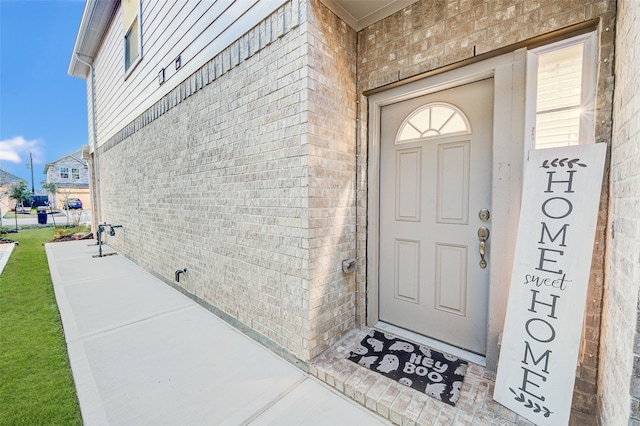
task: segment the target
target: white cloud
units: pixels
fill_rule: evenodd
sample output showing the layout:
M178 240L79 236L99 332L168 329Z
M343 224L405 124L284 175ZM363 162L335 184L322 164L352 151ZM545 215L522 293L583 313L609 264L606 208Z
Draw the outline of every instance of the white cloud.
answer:
M27 164L29 161L29 153L32 152L34 163L38 163L42 162L44 158L43 145L43 141L39 139L31 140L27 140L20 136L0 141L0 161L6 161L18 164L22 163Z

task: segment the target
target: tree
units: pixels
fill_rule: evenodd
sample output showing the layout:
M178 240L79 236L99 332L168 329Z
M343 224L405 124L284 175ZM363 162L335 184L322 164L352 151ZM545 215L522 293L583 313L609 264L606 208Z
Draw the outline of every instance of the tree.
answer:
M9 193L9 198L14 199L16 203L16 211L18 206L24 209L24 202L30 199L32 195L28 188L26 181L20 180L14 183L11 187Z
M15 208L16 218L16 232L18 227L17 222L18 204L24 210L24 202L30 199L32 195L28 188L26 181L20 180L14 183L11 187L9 193L9 198L15 200L16 204Z
M0 192L0 202L8 207L8 202L4 202L3 199L6 196L8 196L9 192L5 190L5 191ZM3 213L2 215L1 206L0 209L0 229L3 225L2 220ZM0 183L0 187L5 186L2 182L1 180Z
M41 185L42 189L46 190L49 197L49 207L51 214L51 216L54 226L56 225L55 220L55 213L53 209L55 203L57 191L58 189L56 184L52 182L44 183Z

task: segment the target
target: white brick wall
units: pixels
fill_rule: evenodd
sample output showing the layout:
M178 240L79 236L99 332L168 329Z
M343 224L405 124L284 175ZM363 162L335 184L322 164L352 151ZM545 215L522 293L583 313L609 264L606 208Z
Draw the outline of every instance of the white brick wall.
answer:
M305 130L296 103L293 108L284 106L306 88L301 75L304 38L298 28L284 40L269 47L188 98L153 122L102 154L104 220L125 225L113 242L120 250L137 259L146 267L171 280L176 269L187 267L189 272L180 282L185 289L286 348L303 360L308 358L308 323L305 302L309 297L304 287L308 279L309 250L305 242L307 235L307 179L306 148L302 136ZM295 64L288 73L294 75L289 84L283 84L282 63Z
M215 308L216 312L285 349L293 358L308 361L353 328L353 277L340 272L340 260L354 256L353 176L355 168L355 33L328 15L316 18L317 3L312 4L309 21L295 28L288 27L282 37L230 68L225 61L228 50L243 49L244 38L231 47L104 145L100 153L104 221L125 225L109 243L167 280L173 280L174 270L186 267L189 272L179 280L184 289ZM278 16L292 10L285 4Z
M341 260L355 257L355 144L356 114L355 75L356 33L319 2L314 0L310 9L308 42L309 82L308 102L309 106L308 122L309 126L309 178L310 310L309 314L311 333L310 349L313 358L355 326L355 277L353 273L344 275L341 270Z
M620 0L618 4L618 15L616 35L616 47L614 119L611 159L610 190L610 220L612 224L608 237L607 261L608 267L605 289L599 384L598 392L601 424L606 425L640 424L640 329L638 319L640 280L640 118L640 73L640 3L635 0Z

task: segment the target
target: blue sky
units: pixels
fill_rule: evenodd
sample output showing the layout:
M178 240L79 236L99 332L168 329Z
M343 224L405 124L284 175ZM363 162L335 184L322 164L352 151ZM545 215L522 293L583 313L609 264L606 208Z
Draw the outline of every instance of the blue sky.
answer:
M84 80L69 76L67 72L84 7L84 0L0 0L0 167L28 181L31 187L31 171L24 165L29 163L29 152L33 153L35 189L39 188L45 177L43 173L45 163L50 162L76 151L88 141L86 84Z

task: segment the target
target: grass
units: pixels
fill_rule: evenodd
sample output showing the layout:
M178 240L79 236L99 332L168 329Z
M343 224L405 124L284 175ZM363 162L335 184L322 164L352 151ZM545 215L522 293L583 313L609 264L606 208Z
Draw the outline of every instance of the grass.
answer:
M23 231L11 236L21 243L15 249L0 278L0 425L81 425L82 421L70 367L59 313L54 294L43 243L52 239L54 231L53 227Z

